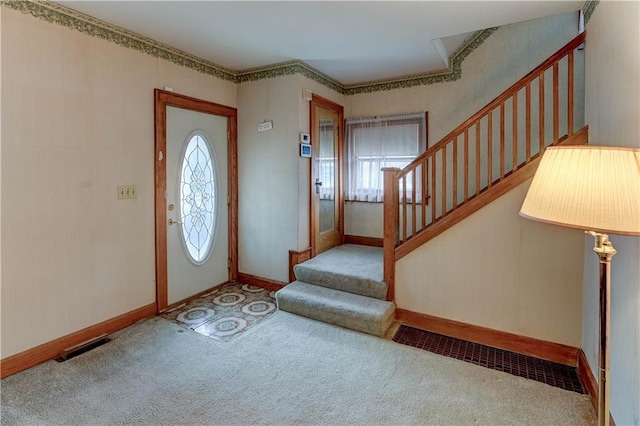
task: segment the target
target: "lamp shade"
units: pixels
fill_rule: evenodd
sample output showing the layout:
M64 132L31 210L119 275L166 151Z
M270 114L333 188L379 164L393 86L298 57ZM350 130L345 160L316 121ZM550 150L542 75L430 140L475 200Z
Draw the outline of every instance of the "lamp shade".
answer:
M564 146L547 148L542 158L520 211L520 215L527 218L562 226L605 233L625 235L640 235L640 149L597 146Z

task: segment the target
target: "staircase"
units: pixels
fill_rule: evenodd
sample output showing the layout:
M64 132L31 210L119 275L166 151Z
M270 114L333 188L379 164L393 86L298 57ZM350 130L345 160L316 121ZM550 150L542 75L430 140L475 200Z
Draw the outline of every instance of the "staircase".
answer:
M377 336L383 336L394 320L395 304L385 300L389 286L382 281L383 269L381 248L346 244L334 248L294 267L297 280L277 292L276 299L279 309L321 321Z
M403 169L384 168L384 280L389 286L387 300L394 300L395 278L395 262L534 175L541 157L547 146L587 144L588 128L580 123L584 104L584 89L577 82L584 81L576 76L576 70L584 72L582 47L587 35L583 32L428 149Z
M384 168L384 228L383 249L353 245L340 246L294 267L297 280L277 292L276 297L279 309L351 329L383 337L394 318L395 262L533 176L547 146L587 144L588 128L581 123L585 94L575 78L576 69L583 70L583 55L581 50L586 34L582 33L419 156L404 169Z

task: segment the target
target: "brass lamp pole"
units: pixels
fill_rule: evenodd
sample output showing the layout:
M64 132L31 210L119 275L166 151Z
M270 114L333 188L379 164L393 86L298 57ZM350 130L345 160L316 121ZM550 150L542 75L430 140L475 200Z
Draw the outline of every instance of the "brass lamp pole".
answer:
M610 376L609 346L610 336L610 317L611 307L610 303L611 289L611 261L613 257L617 252L609 240L608 235L599 233L592 231L585 231L595 237L595 244L593 250L598 256L599 260L600 302L600 320L599 331L600 349L599 372L598 403L598 423L605 426L609 426L609 392L610 388L609 384Z
M609 356L611 297L611 260L617 252L609 240L608 233L624 235L640 235L640 149L597 146L566 146L548 148L542 158L519 214L526 218L557 225L584 230L595 238L594 252L599 256L600 315L599 334L600 341L599 354L598 425L609 425L610 361Z

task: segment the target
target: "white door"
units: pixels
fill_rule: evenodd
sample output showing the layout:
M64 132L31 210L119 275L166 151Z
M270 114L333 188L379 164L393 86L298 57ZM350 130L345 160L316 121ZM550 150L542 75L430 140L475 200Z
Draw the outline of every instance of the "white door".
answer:
M168 305L173 304L220 284L228 281L228 175L227 117L167 106L167 130L166 165L167 189L166 193L167 223L167 245Z

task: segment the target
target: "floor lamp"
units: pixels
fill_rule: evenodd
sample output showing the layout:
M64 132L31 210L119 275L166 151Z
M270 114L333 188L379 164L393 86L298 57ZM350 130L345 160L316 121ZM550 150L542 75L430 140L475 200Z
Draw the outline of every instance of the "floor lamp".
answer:
M594 146L566 146L562 147L550 147L545 151L520 211L520 215L526 218L557 225L584 230L595 237L594 252L598 255L600 266L600 337L598 403L598 425L609 425L609 331L610 327L611 259L617 253L608 237L608 233L623 235L640 235L640 149Z

